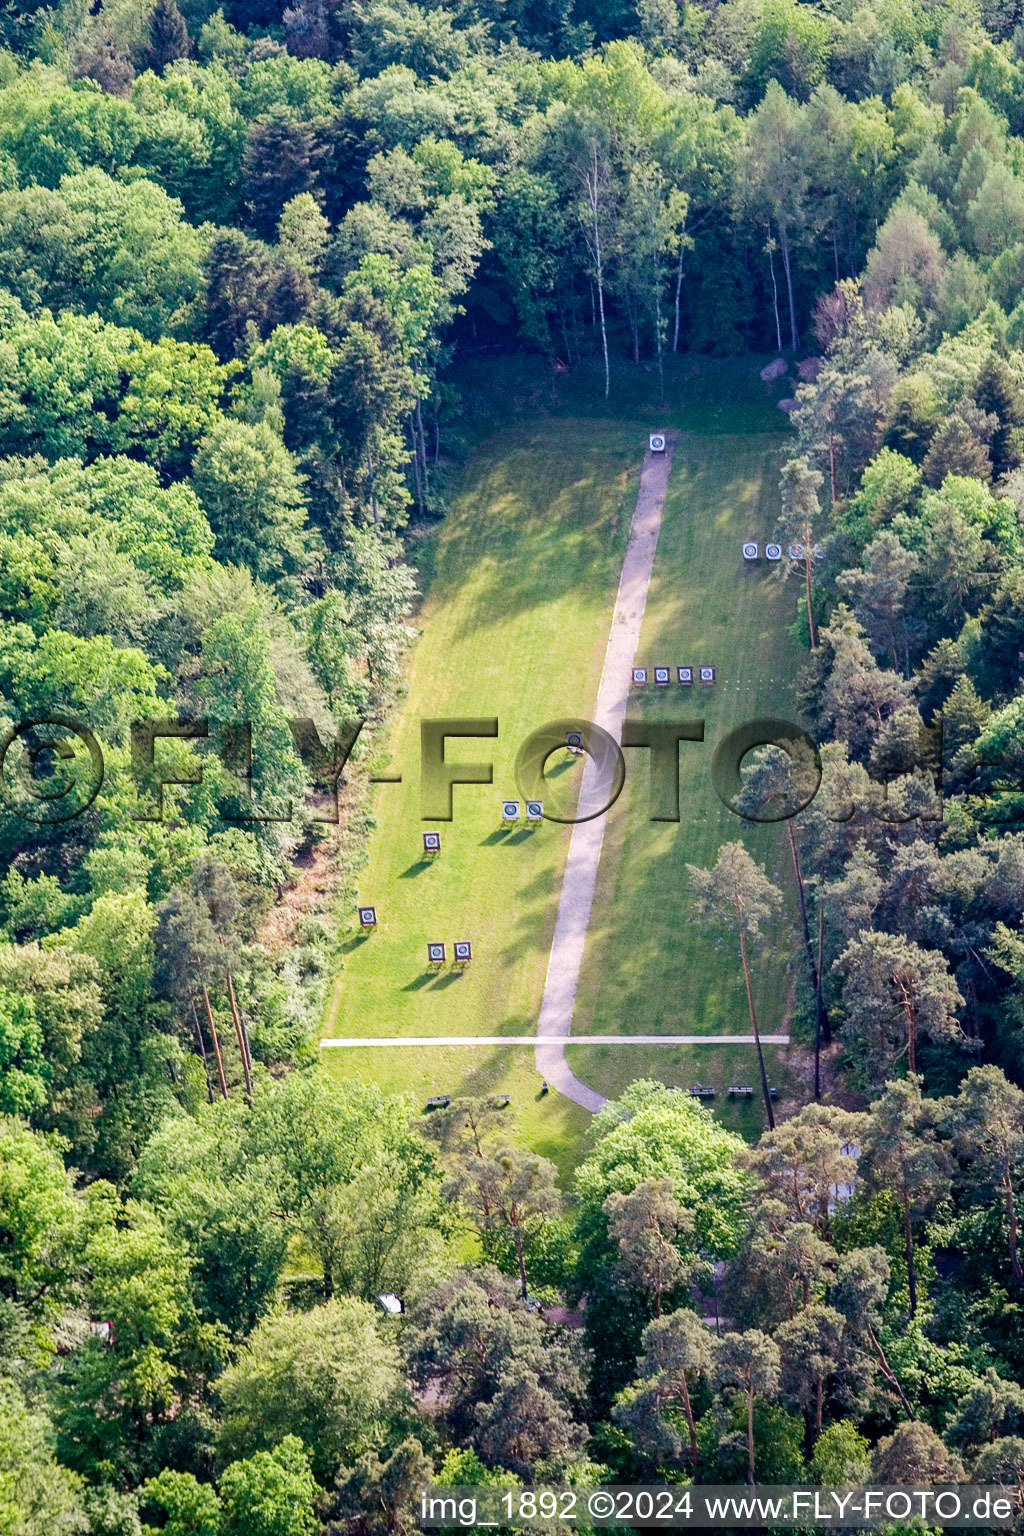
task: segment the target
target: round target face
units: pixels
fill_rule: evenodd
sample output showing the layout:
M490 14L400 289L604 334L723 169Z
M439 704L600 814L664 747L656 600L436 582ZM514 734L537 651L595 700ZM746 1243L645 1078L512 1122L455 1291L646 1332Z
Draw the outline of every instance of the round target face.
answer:
M759 546L755 543L745 543L742 547L743 558L746 560L757 560L759 553Z
M632 669L632 680L635 685L646 685L648 678L648 672L646 667L636 667Z
M428 943L428 959L433 963L440 963L444 962L446 955L445 943Z
M771 561L777 561L781 559L782 553L781 546L775 543L770 543L765 546L765 554L767 559Z
M437 832L424 832L423 837L424 850L429 851L439 851L441 846L440 834Z
M463 961L471 960L472 950L470 941L457 941L454 945L454 955L456 960Z
M543 818L543 802L535 801L533 802L526 802L526 814L528 819L535 820L539 820Z
M703 683L714 683L715 679L715 667L700 667L700 678Z
M690 666L680 666L677 670L678 682L682 685L692 685L693 679L693 668Z
M503 803L503 816L505 820L514 820L519 818L520 812L520 803L517 801L507 801Z
M664 451L665 447L665 438L663 434L654 433L650 435L649 441L651 451L658 452Z
M660 685L667 684L670 679L670 669L666 666L655 667L654 672L654 679L655 683Z
M820 560L823 556L823 546L819 543L815 543L812 548L812 555L815 560Z
M796 560L803 559L805 553L804 546L799 543L789 545L788 552L790 558Z
M362 926L367 927L376 925L377 921L376 909L372 906L359 908L359 921Z
M567 746L571 748L581 748L583 745L582 733L575 731L567 732L566 741Z

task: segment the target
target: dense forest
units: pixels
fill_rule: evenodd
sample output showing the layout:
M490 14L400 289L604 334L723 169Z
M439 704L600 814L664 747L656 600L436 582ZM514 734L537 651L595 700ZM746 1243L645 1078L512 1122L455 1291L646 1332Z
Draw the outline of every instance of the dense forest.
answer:
M1024 19L1015 0L706 0L451 0L250 0L69 0L52 8L6 0L0 15L0 702L4 728L53 716L86 721L101 739L106 773L67 821L16 790L11 745L0 839L0 1531L11 1536L279 1536L406 1531L422 1484L524 1481L1009 1482L1024 1477L1024 1270L1017 1231L1024 1186L1024 296ZM366 791L400 687L416 585L414 535L441 516L460 449L453 358L491 350L590 378L597 407L642 366L664 381L679 353L758 354L792 423L781 481L796 636L809 654L798 703L824 765L816 800L778 830L799 891L797 1031L818 1044L818 1094L748 1147L688 1096L642 1080L601 1112L570 1190L520 1140L500 1099L458 1100L424 1120L410 1101L320 1073L316 1044L337 919L329 902L281 923L282 887L328 826L334 784L344 798L338 899L350 899L370 824ZM738 840L692 877L694 905L752 948L780 920L780 892ZM768 747L747 772L742 812L762 818L792 791L786 756ZM205 721L145 758L137 722ZM313 763L297 718L352 752Z

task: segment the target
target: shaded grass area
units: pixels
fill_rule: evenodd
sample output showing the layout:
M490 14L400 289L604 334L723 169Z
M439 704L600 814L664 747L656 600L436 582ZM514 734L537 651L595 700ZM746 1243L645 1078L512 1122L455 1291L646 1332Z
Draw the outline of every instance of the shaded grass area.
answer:
M682 826L648 824L645 753L627 751L628 785L609 821L575 1030L591 1032L748 1030L738 1013L734 957L690 929L682 873L686 860L704 862L739 823L715 802L710 785L710 747L722 727L756 710L781 714L795 659L783 633L793 602L738 560L739 540L772 532L774 451L785 425L752 362L673 366L664 410L655 408L656 383L638 373L608 409L587 378L556 379L533 361L504 359L467 368L460 379L469 451L448 518L416 554L427 590L403 708L394 728L388 772L402 773L402 785L378 787L369 862L359 882L359 900L377 904L381 928L365 939L352 922L339 938L343 964L324 1027L326 1035L525 1034L535 1030L570 828L502 829L500 801L517 794L511 770L517 749L530 730L555 716L588 713L596 693L647 430L672 424L688 432L677 451L641 649L649 661L715 661L721 679L715 690L698 690L689 712L706 714L708 745L681 748ZM524 1139L567 1170L578 1160L590 1116L553 1094L541 1097L530 1049L452 1048L325 1052L326 1068L416 1094L509 1091ZM439 824L443 852L431 862L422 858L419 770L419 719L444 716L498 716L498 740L448 741L448 760L494 762L493 786L455 788L455 820ZM679 1083L752 1081L752 1052L695 1048L569 1047L574 1071L610 1096L641 1074ZM787 985L779 956L757 970L766 1030L777 1028ZM428 970L426 943L471 938L475 957L465 972ZM575 793L578 768L554 759L546 803L566 805ZM780 833L767 830L750 844L785 879ZM647 714L678 715L680 688L636 702ZM759 1111L720 1100L723 1118L752 1133ZM780 682L769 682L764 662L769 655Z

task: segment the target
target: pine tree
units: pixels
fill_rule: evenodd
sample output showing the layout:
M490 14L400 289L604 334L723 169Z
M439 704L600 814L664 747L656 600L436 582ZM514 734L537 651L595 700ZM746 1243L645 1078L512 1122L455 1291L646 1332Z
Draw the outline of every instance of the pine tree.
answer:
M146 62L157 74L162 74L167 65L180 58L187 58L191 51L191 41L186 24L174 0L157 0L150 22L150 38L146 53Z
M997 416L999 424L992 436L989 447L994 475L998 477L1020 463L1024 446L1024 394L1005 361L992 352L979 373L974 389L974 399L980 410Z

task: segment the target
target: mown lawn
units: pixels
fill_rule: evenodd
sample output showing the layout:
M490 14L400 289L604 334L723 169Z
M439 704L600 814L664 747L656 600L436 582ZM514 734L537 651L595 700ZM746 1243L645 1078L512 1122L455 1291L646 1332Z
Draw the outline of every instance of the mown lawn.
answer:
M359 889L360 901L377 905L381 927L365 939L352 923L342 938L343 965L325 1026L325 1035L531 1034L540 1000L569 830L550 822L508 833L502 827L501 800L517 794L512 773L516 751L529 732L554 716L584 712L596 693L643 445L637 425L543 422L512 425L478 443L433 549L424 551L432 575L419 622L423 631L411 658L408 697L396 726L388 771L403 774L402 784L376 789L377 826ZM410 1087L417 1095L494 1088L510 1092L525 1135L550 1153L578 1140L589 1117L553 1094L541 1101L530 1049L340 1052L324 1054L331 1071L369 1074L388 1087ZM494 763L494 785L454 788L454 819L448 824L421 820L418 722L425 717L498 717L499 738L448 742L448 759ZM475 956L466 971L431 972L426 962L427 941L471 939ZM442 853L431 862L422 858L422 830L436 825L442 833Z
M744 563L739 546L750 537L763 545L776 531L778 439L763 435L686 435L678 443L639 650L640 662L716 666L715 685L636 689L629 713L653 719L704 718L705 742L680 745L680 823L652 823L649 819L646 752L627 752L627 786L609 819L574 1023L574 1033L747 1033L750 1029L745 990L735 942L705 929L690 917L686 864L710 865L721 841L740 837L782 888L789 918L793 916L791 865L783 826L746 829L715 795L710 774L714 745L734 724L764 716L793 717L792 680L802 657L786 635L795 596L766 562ZM730 1105L723 1092L733 1082L757 1084L753 1048L577 1047L569 1055L576 1073L609 1096L637 1076L651 1074L685 1087L700 1082L716 1087L724 1118L738 1129L759 1124L760 1103ZM790 932L780 928L753 969L759 1021L765 1033L780 1033L789 991Z
M774 456L783 426L751 363L680 367L665 410L652 407L653 381L641 375L612 411L600 415L580 380L552 381L536 368L505 361L475 367L462 382L471 447L445 522L420 552L426 592L388 771L403 774L402 785L378 787L369 862L359 883L360 901L377 904L381 927L363 939L352 918L340 936L342 967L325 1024L325 1036L527 1034L535 1028L570 829L550 823L510 833L501 830L500 801L516 793L511 772L515 754L529 730L558 715L587 714L596 693L646 433L655 425L682 427L642 644L651 661L715 661L720 683L687 703L707 716L708 745L681 750L684 820L678 828L647 824L645 754L629 752L627 789L610 817L587 963L574 1028L578 1032L747 1029L737 1012L733 956L691 932L681 872L686 859L703 862L739 824L714 799L709 774L711 747L720 727L755 709L781 714L794 659L784 632L792 600L738 560L738 540L770 531ZM329 1050L327 1068L411 1091L420 1099L439 1092L508 1091L526 1141L568 1170L579 1155L590 1116L552 1093L541 1098L529 1048ZM493 786L456 788L454 821L440 824L443 853L430 863L421 854L419 748L421 717L498 716L498 740L449 741L449 760L494 762ZM690 1050L571 1047L574 1070L607 1093L648 1072L676 1081L731 1079L733 1052L701 1051L696 1072ZM766 1029L777 1028L787 984L781 955L758 968ZM465 973L428 971L426 943L471 938L475 957ZM753 839L786 880L779 833ZM572 795L574 770L558 763L548 800ZM637 702L644 711L679 711L681 690ZM724 1110L744 1127L757 1120L756 1108ZM735 1070L751 1081L744 1051Z

